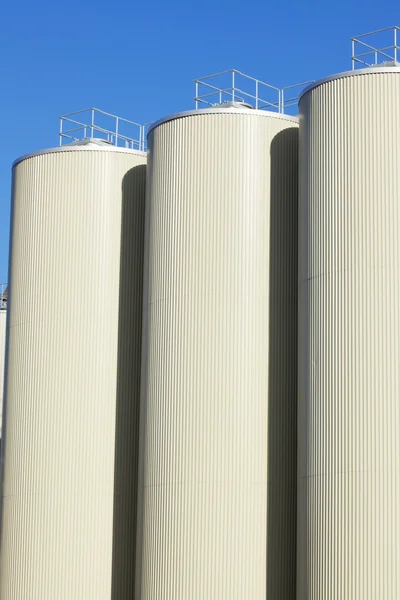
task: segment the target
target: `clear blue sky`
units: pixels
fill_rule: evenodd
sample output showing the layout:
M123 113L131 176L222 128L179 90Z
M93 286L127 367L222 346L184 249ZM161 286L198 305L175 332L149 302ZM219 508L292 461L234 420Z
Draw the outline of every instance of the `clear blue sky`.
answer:
M225 69L234 68L278 86L321 77L350 68L350 36L400 23L400 8L396 8L396 2L363 0L310 1L306 2L285 1L207 0L197 3L172 0L163 2L114 0L73 0L68 2L20 0L20 2L3 2L0 47L1 112L0 181L0 282L7 280L11 165L14 159L27 152L58 145L58 115L92 106L141 122L152 121L172 112L193 108L194 78Z

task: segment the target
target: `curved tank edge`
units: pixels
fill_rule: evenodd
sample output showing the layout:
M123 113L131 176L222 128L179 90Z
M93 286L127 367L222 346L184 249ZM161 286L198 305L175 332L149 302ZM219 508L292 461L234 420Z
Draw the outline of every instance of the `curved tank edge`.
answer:
M73 152L75 151L80 152L84 151L89 152L117 152L135 155L146 158L148 152L128 148L124 148L111 145L98 145L94 144L80 145L82 146L74 145L68 145L45 149L25 154L15 160L12 164L12 169L18 164L23 161L30 158L46 154L50 154L60 152Z
M319 86L334 80L339 79L355 76L370 75L384 73L400 73L400 64L398 67L392 66L394 67L370 67L361 69L345 71L322 78L312 83L305 88L301 93L299 97L299 101L309 92L315 88Z
M200 116L206 114L235 114L257 116L268 117L286 120L298 124L299 122L298 117L276 112L252 109L232 108L225 108L217 107L219 108L196 109L175 113L162 118L154 122L148 129L147 136L157 127L167 122L174 120L191 116Z

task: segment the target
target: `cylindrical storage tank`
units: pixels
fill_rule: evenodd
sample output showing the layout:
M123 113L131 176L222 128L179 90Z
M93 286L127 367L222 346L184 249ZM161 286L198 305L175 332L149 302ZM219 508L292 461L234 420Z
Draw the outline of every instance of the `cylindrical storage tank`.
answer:
M400 135L400 69L381 67L348 72L314 83L300 99L299 312L299 431L298 528L298 600L376 599L397 600L400 596L400 386L399 368L400 348L400 174L397 151Z
M4 375L5 350L6 336L6 324L7 312L5 304L4 306L0 306L0 395L0 443L1 445L2 433L2 421L3 399Z
M5 395L6 419L1 552L0 594L1 600L99 600L133 598L136 527L138 427L140 381L145 183L146 154L93 141L47 150L22 158L14 165L9 285L7 367Z
M298 120L292 117L235 107L207 109L178 114L157 123L148 134L149 159L147 180L141 433L142 475L139 480L139 523L144 524L138 543L141 553L136 600L272 599L295 600L297 360L297 230Z

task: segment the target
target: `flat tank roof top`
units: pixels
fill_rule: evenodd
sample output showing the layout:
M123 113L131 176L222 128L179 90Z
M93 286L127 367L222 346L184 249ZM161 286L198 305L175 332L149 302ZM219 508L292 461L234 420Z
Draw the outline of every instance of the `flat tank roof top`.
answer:
M59 152L84 151L97 151L116 152L134 154L141 156L146 156L146 152L138 150L116 146L104 140L93 138L85 138L85 139L74 142L53 148L45 149L26 154L18 158L13 162L12 167L16 166L21 161L37 156Z
M391 64L387 66L382 64L370 67L360 69L356 69L343 72L329 76L323 78L314 82L306 87L300 95L299 102L303 96L313 89L327 82L343 78L356 76L377 74L382 73L396 73L400 74L400 62L397 66Z

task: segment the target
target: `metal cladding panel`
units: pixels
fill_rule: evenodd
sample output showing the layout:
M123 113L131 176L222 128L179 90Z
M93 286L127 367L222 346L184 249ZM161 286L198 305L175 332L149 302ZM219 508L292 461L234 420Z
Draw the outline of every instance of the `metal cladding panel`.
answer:
M7 358L5 467L4 471L0 590L2 600L122 599L134 597L133 566L135 559L137 471L142 309L142 288L146 156L112 151L83 150L42 154L19 162L14 169Z
M399 307L400 285L400 173L397 154L400 126L398 103L400 92L400 71L396 73L364 74L326 82L305 94L300 103L299 308L299 385L298 546L298 600L332 600L352 598L394 600L400 597L400 375L400 320Z
M137 600L270 599L295 600L297 368L297 230L298 124L292 120L228 111L224 114L197 114L169 121L153 129L149 136L145 257L144 345L141 400L143 476L139 489L141 501L138 521L144 525L138 543L142 551L137 593Z
M2 422L3 400L4 369L5 354L6 332L6 323L7 311L4 309L0 309L0 395L1 393L0 400L0 442L1 444L2 430Z

